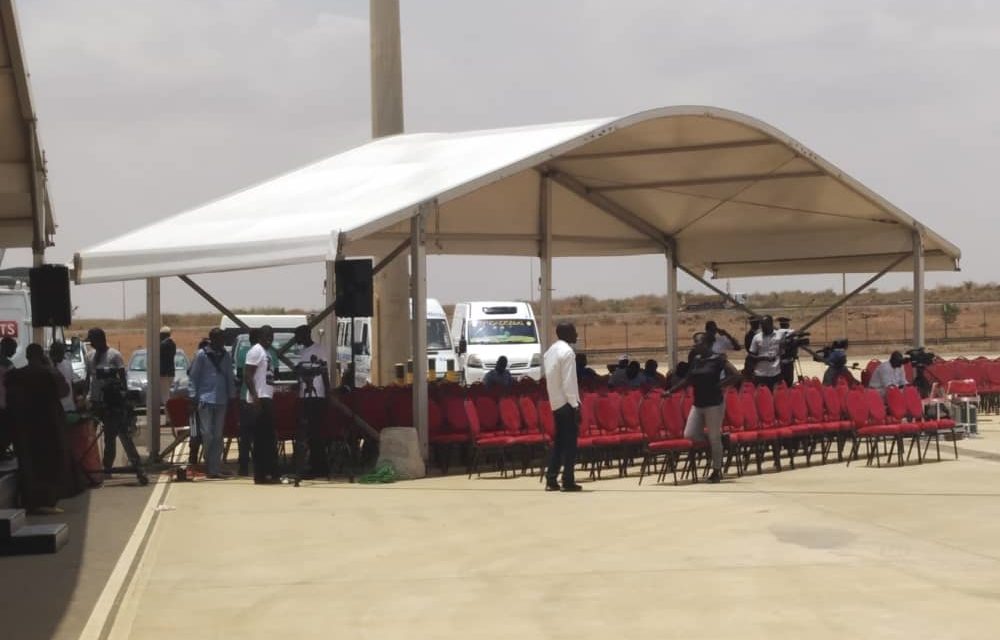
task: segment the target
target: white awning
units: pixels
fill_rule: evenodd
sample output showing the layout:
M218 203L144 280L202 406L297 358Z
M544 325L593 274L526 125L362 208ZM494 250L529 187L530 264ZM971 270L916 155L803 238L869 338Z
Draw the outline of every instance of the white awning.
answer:
M55 228L46 184L41 147L36 128L27 71L25 65L13 0L0 0L0 249L32 247L35 236L36 216L35 200L37 196L43 228L39 225L45 245L51 245Z
M471 132L410 134L382 138L77 253L74 272L79 283L225 271L334 259L340 242L344 256L382 255L409 238L409 220L420 204L437 201L437 211L427 222L427 253L538 256L540 186L544 175L552 179L553 256L611 256L659 253L675 242L680 262L690 270L725 277L812 273L876 273L913 249L914 237L923 242L927 270L957 270L960 250L784 133L742 114L710 107L667 107L625 117ZM895 270L908 271L911 263L902 260Z

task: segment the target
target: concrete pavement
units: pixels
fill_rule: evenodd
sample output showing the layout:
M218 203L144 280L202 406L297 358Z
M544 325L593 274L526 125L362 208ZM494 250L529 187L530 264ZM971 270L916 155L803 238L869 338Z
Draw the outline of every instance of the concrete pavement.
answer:
M730 480L720 485L638 486L635 478L589 483L584 494L545 494L536 478L446 477L383 486L307 483L298 489L287 486L255 486L244 479L171 484L163 501L175 510L160 512L109 625L111 638L466 638L596 638L600 637L769 638L995 638L1000 611L1000 458L965 456L959 461L881 469L835 464ZM996 418L981 426L985 438L961 442L962 449L990 453L1000 439Z

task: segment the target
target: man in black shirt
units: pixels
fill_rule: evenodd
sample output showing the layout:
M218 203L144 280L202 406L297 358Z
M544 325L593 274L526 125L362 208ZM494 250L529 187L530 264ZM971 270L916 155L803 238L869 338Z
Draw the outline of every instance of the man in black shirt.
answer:
M723 393L723 387L740 382L743 378L724 355L713 352L714 334L705 334L688 356L689 369L686 377L667 391L667 395L687 386L694 387L694 405L688 417L684 433L684 438L703 442L707 439L711 448L713 470L708 482L716 483L722 480L723 449L721 429L725 411Z
M160 361L159 365L160 397L161 404L166 402L170 398L175 376L175 358L177 350L176 344L171 337L171 328L168 326L162 326L159 334L160 344Z

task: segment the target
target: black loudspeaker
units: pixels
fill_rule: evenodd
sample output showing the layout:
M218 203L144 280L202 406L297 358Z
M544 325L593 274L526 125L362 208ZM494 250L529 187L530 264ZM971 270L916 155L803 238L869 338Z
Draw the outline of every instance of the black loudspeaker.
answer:
M29 272L30 300L33 326L60 327L68 327L71 323L71 310L69 269L62 265L43 265L39 267L31 268Z
M374 315L373 302L373 267L371 259L357 259L335 261L336 295L335 312L338 317L369 317Z

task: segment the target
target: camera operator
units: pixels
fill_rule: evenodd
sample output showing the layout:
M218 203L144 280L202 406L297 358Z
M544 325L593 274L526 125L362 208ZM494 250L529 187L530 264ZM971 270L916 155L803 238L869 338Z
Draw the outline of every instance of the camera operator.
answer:
M897 351L893 351L890 356L889 360L880 364L873 373L869 382L869 387L878 391L884 399L886 391L889 387L903 387L908 384L903 366L905 360L901 352Z
M748 362L753 368L754 384L767 386L771 391L781 378L780 355L781 339L774 326L774 319L769 315L764 315L761 320L761 331L753 337L749 351Z
M224 337L221 329L213 328L209 334L209 345L199 350L189 371L189 382L192 398L197 405L199 432L204 447L207 472L207 477L215 479L223 477L222 465L223 445L223 432L229 399L236 394L233 362L224 347Z
M794 385L794 374L795 362L798 356L798 349L794 344L793 338L795 333L790 326L790 319L786 317L780 317L776 319L779 325L776 331L782 342L782 346L780 364L781 379L785 382L786 386L790 387Z
M741 350L740 343L730 334L725 329L720 329L714 320L708 320L705 325L705 336L711 336L712 353L721 354Z
M825 386L836 386L843 380L848 386L853 388L859 384L847 366L847 355L845 351L841 349L835 349L830 351L828 356L825 360L828 366L824 374L822 384Z
M295 446L295 473L300 479L327 475L328 460L326 454L328 443L322 439L323 426L328 414L328 402L327 397L330 384L326 355L322 346L312 340L310 329L306 324L295 328L295 342L302 347L296 371L299 382L300 407L299 426ZM308 460L308 472L306 468L306 460Z
M132 437L135 426L135 416L127 397L125 362L120 352L108 345L105 331L99 327L88 330L87 339L94 351L87 361L87 371L90 388L89 397L91 409L103 424L104 440L103 466L106 478L110 478L116 454L116 442L120 440L127 457L134 470L141 485L149 483Z

